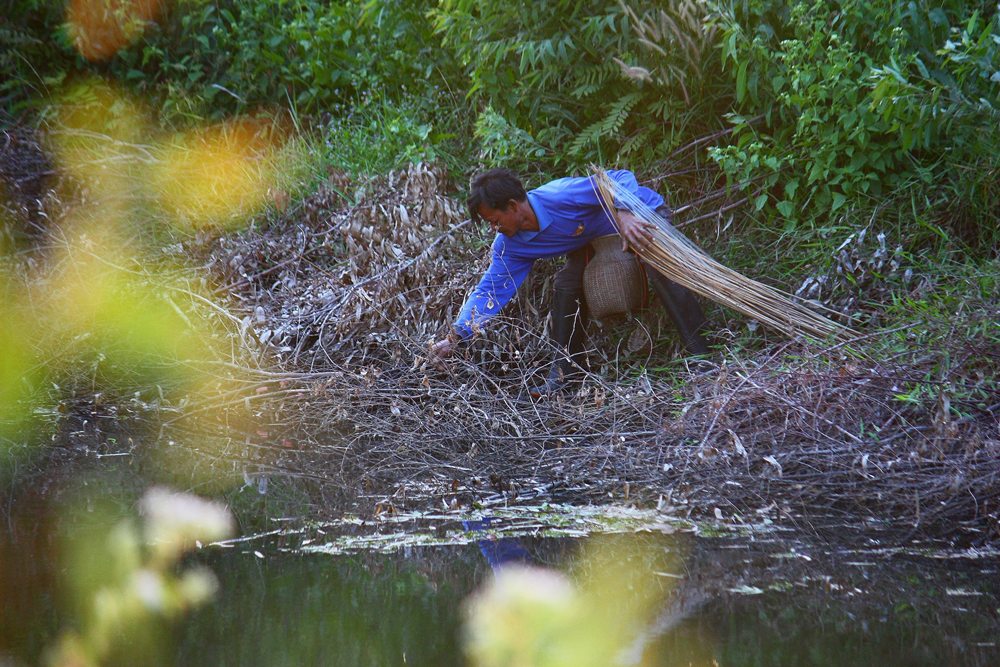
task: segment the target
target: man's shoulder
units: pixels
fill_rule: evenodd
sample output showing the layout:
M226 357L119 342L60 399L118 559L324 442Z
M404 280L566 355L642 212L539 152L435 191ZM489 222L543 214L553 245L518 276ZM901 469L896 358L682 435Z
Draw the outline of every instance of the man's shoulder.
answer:
M557 207L561 204L572 203L587 199L588 195L593 191L594 186L589 177L570 176L551 181L529 192L536 198L549 206Z
M583 186L590 187L590 177L578 176L567 176L547 182L530 192L545 194L559 194Z

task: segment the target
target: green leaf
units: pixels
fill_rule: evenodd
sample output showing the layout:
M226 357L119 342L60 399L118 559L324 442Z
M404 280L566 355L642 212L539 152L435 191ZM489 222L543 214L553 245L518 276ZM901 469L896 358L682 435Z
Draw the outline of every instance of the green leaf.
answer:
M735 62L737 50L736 48L737 34L734 30L728 37L725 48L722 51L722 58L723 66L728 58L732 58Z
M260 49L260 53L267 59L276 64L280 65L284 64L284 59L277 54L267 49Z
M794 199L799 186L799 181L797 178L789 180L785 185L784 189L786 196L790 199Z
M761 211L766 204L768 200L768 196L766 193L760 195L755 199L754 203L754 207L756 211Z
M750 61L744 60L739 66L737 73L736 84L736 90L737 102L742 102L742 101L746 94L747 68Z

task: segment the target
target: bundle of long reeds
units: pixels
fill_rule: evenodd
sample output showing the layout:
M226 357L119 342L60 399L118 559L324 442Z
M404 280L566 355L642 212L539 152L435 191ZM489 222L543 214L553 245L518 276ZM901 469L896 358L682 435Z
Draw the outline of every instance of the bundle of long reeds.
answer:
M644 261L668 278L711 300L733 309L757 320L765 326L792 337L802 335L813 339L846 341L859 335L850 328L835 322L795 300L791 295L747 277L721 264L710 257L634 194L610 178L602 168L594 167L595 176L599 197L611 218L618 224L615 209L624 206L640 219L652 225L653 242L647 248L633 248Z

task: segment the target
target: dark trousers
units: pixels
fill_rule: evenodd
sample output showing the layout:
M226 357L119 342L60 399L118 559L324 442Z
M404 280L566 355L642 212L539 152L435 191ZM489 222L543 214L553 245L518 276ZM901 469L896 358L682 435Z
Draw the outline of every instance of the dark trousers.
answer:
M706 321L703 311L694 294L686 288L670 280L644 262L641 263L650 284L677 329L681 339L690 354L706 354L709 350L701 331ZM567 254L566 264L557 272L554 278L556 297L555 304L564 301L560 296L572 294L580 305L573 329L582 329L586 320L585 305L583 299L583 274L588 260L593 254L593 248L589 244ZM668 223L672 222L672 211L665 205L656 210ZM556 313L553 307L553 319L560 317L566 318L568 314ZM564 345L569 341L559 341Z

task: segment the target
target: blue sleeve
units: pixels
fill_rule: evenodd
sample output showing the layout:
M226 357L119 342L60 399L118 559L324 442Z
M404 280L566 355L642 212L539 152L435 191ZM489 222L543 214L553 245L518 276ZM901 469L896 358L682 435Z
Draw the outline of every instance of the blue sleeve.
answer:
M503 243L499 242L494 244L491 263L484 275L464 304L454 325L455 332L463 339L470 337L473 332L473 327L478 327L498 313L514 296L517 290L526 278L533 264L534 259L515 258L505 253Z

